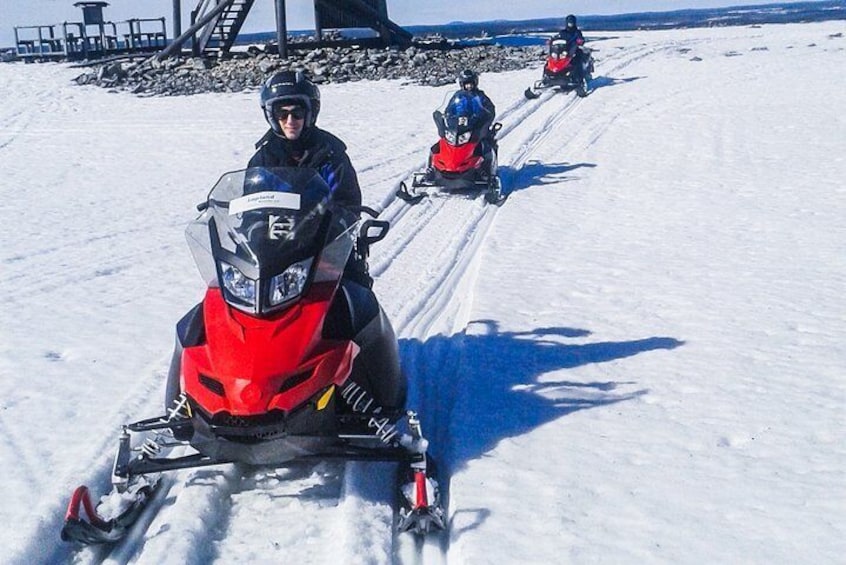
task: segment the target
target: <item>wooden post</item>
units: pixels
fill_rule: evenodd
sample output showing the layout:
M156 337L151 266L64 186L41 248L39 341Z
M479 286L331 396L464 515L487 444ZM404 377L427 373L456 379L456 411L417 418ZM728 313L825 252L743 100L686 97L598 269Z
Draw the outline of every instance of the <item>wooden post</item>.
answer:
M279 57L283 59L288 59L287 32L286 11L285 0L276 0L275 4L276 12L277 36L277 41L279 53Z
M319 12L319 5L318 7L319 0L315 0L314 5L315 31L316 39L318 43L322 42L323 38Z
M176 38L180 36L182 32L181 29L181 0L173 0L173 37Z

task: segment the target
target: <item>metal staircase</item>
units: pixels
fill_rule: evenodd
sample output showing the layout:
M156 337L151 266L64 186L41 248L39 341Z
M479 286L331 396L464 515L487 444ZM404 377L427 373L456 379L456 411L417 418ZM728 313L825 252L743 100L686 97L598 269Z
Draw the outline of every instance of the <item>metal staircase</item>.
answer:
M208 56L212 56L228 52L234 43L243 24L255 0L201 0L195 12L194 18L197 22L214 14L209 21L202 29L197 42L197 49L199 53Z

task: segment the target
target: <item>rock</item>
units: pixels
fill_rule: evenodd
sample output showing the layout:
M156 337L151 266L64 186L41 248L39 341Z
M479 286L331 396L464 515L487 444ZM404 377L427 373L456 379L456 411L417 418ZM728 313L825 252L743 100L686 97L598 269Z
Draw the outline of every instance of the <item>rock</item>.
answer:
M280 59L274 44L262 49L255 47L225 58L171 58L160 61L153 58L144 66L129 73L118 63L105 63L73 80L78 84L96 84L103 87L124 90L145 96L157 95L162 96L187 95L205 92L224 92L247 91L259 88L268 75L283 70L304 70L317 84L336 83L364 80L399 79L412 83L434 86L451 84L460 70L469 67L481 73L508 71L539 65L543 59L543 50L536 47L503 47L498 45L458 47L442 39L436 39L407 48L365 49L358 47L323 48L306 51L291 49L289 59Z
M211 68L211 62L209 59L200 57L194 57L191 61L191 65L194 70L202 71Z

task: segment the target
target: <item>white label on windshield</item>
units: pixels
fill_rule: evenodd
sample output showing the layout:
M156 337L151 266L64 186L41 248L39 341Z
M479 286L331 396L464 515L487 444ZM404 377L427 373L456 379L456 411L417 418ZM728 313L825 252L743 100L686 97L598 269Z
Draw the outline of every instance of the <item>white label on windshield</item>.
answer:
M297 194L282 192L262 192L243 196L229 202L229 214L233 215L253 210L265 208L279 208L293 210L300 210L301 202L301 196Z

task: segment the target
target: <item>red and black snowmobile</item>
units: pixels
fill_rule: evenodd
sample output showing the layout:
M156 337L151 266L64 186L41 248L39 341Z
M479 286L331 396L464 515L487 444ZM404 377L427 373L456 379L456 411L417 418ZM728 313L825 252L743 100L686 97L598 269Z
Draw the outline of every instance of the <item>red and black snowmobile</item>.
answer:
M484 193L487 202L494 203L501 201L501 183L497 173L497 147L495 136L503 125L493 122L494 116L484 107L478 97L471 92L461 90L451 96L443 110L436 110L433 114L440 140L431 147L426 170L413 174L410 188L402 181L396 195L412 204L418 202L427 195L426 188L435 188L443 192Z
M176 346L167 381L164 415L124 425L113 467L113 491L95 508L86 486L77 488L70 502L61 535L64 540L86 544L118 541L125 535L155 491L159 472L235 462L257 465L281 465L292 461L334 458L399 462L397 530L420 534L445 527L445 515L418 417L405 409L407 381L400 367L397 339L390 324L371 289L342 276L351 253L367 256L370 245L385 237L389 223L371 218L362 222L358 210L351 211L332 202L330 188L315 170L298 168L253 168L224 174L199 208L203 213L185 230L191 251L208 286L204 299L178 322Z
M546 62L544 66L542 79L534 83L533 87L527 88L524 93L526 98L533 99L540 97L540 91L547 88L556 87L565 92L575 90L578 96L583 97L587 96L590 91L590 84L594 70L594 62L591 49L581 45L577 47L581 52L581 61L582 66L581 73L576 72L577 57L568 56L567 42L563 39L553 38L548 42L548 53Z

